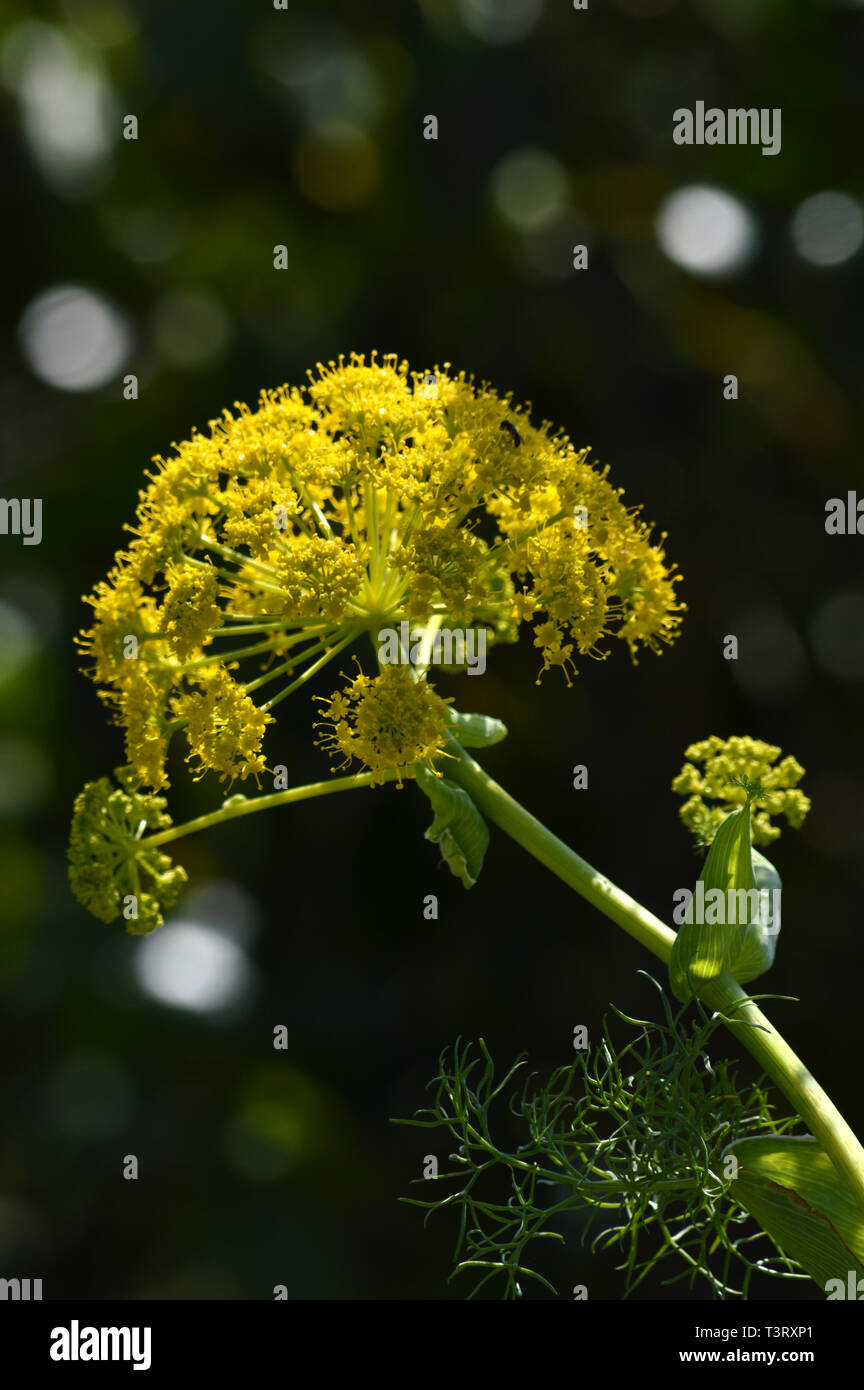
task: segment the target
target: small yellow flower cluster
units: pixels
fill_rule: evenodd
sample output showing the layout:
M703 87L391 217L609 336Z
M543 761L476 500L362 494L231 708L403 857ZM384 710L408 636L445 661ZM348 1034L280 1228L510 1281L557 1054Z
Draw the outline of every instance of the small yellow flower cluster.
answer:
M258 708L224 666L213 666L192 674L191 681L199 690L176 698L174 705L175 714L185 721L191 759L197 760L196 780L210 769L233 781L237 777L258 776L265 771L265 762L260 750L264 729L274 718Z
M362 673L347 682L345 689L328 698L320 697L324 719L315 724L327 731L316 740L328 753L345 755L340 768L347 767L356 758L374 773L403 769L422 762L433 772L432 760L444 748L448 735L450 699L441 699L426 680L415 680L405 666L386 666L377 677L371 678Z
M119 789L106 778L87 783L75 801L69 843L69 882L78 900L102 921L109 922L123 914L130 934L145 935L162 924L164 911L172 907L187 879L186 872L159 848L142 840L143 831L163 831L172 825L164 797L138 794L131 786L127 769L117 770Z
M635 510L624 507L619 490L565 436L531 423L529 410L445 366L432 373L413 373L398 358L354 355L316 370L305 389L287 386L263 392L255 410L239 404L161 459L141 496L132 540L90 599L94 624L78 639L92 675L126 736L126 759L139 786L167 786L165 761L170 738L181 731L198 776L211 769L227 778L258 776L265 767L262 740L272 709L363 633L402 622L484 629L488 642L516 640L520 624L531 622L543 669L561 667L569 683L575 655L605 656L610 635L625 640L631 655L675 640L682 608L674 593L678 578ZM373 755L382 767L384 739Z
M723 739L712 736L685 749L686 764L672 783L672 790L688 797L679 812L683 822L696 836L701 846L710 844L720 824L729 812L746 803L749 788L756 788L750 811L754 844L766 845L780 837L780 829L772 824L771 817L782 814L793 829L800 827L811 806L810 800L797 786L805 770L791 755L778 762L781 748L746 736ZM712 806L706 805L706 798L720 804Z
M209 629L221 621L221 611L217 602L218 582L214 567L209 564L197 569L171 564L166 571L167 592L161 610L162 630L174 655L185 661L210 641Z

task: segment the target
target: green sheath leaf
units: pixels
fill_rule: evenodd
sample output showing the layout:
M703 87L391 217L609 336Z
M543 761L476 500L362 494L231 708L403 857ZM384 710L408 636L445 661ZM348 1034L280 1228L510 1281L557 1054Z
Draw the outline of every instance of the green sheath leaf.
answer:
M466 888L473 886L481 871L490 836L487 826L468 793L443 777L436 777L420 766L416 775L417 784L429 800L435 813L433 823L425 833L425 838L439 845L443 857L453 874L460 879Z
M701 921L685 921L679 929L670 958L670 984L677 998L685 1003L693 992L728 968L740 949L739 928L722 920L717 924ZM728 903L727 891L731 888L755 889L750 843L750 819L749 806L732 811L719 826L708 852L700 877L706 898L714 890L720 890ZM697 900L695 896L688 916L706 915L694 911Z
M499 743L507 736L508 730L500 720L481 714L469 714L451 711L449 722L451 732L463 747L486 747Z
M779 931L779 921L775 921L774 892L782 889L781 876L767 858L754 848L751 853L756 890L762 894L766 909L764 916L757 912L755 921L751 920L745 929L738 953L728 968L735 979L740 983L748 983L757 978L773 965Z
M851 1271L857 1280L864 1272L864 1210L843 1176L838 1172L816 1139L809 1136L800 1138L767 1136L740 1140L724 1152L738 1161L738 1174L731 1184L730 1195L758 1221L786 1254L800 1263L823 1290L830 1279L841 1279L845 1285Z
M773 965L779 925L774 919L774 893L782 884L775 867L751 844L749 804L730 813L722 822L709 849L700 877L701 886L688 910L688 917L710 917L716 908L719 894L718 922L691 920L681 924L670 957L670 984L677 998L685 1002L708 981L727 971L740 983L749 983Z

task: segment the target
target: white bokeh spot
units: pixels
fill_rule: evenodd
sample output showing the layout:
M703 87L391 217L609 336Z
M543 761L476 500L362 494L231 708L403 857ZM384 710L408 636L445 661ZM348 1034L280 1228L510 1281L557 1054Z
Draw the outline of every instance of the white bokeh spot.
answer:
M135 970L140 988L155 999L174 1007L199 1012L219 1011L237 1003L247 991L251 980L251 968L244 950L222 932L209 926L190 921L179 921L166 925L141 940L135 959Z
M100 295L88 288L72 285L62 285L37 295L24 310L19 326L19 340L24 357L34 374L51 386L68 391L85 391L99 389L117 376L130 354L132 342L131 331L124 317Z
M813 265L830 266L845 262L858 252L864 240L864 216L858 202L842 192L826 191L806 199L797 209L792 221L792 238L799 255Z
M754 220L742 203L727 192L707 185L689 185L668 196L660 206L654 223L659 244L664 254L683 269L705 276L723 276L741 269L751 260L757 240Z

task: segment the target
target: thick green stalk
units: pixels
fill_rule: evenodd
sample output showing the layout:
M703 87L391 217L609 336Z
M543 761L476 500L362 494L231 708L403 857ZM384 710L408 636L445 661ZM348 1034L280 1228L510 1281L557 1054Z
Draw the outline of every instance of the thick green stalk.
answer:
M446 776L469 792L479 809L545 866L668 965L675 932L598 872L511 797L466 752L451 745L447 750L458 755L457 763L448 762ZM703 1001L723 1015L729 1026L782 1091L864 1204L864 1149L846 1121L798 1057L738 983L727 972L711 982L701 995Z
M701 996L704 1001L723 1015L731 1029L775 1082L831 1158L834 1165L845 1177L859 1199L864 1203L864 1149L845 1119L801 1060L738 982L725 973L710 983Z

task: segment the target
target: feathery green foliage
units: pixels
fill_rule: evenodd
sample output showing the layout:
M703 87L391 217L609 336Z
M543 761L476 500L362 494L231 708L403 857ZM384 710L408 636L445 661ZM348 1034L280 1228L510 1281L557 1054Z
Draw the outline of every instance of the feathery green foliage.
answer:
M433 1200L403 1198L431 1213L454 1207L459 1219L453 1274L471 1270L479 1276L474 1293L499 1277L505 1297L518 1298L527 1279L555 1292L549 1280L529 1263L528 1247L541 1240L564 1240L578 1212L583 1242L596 1226L591 1248L612 1248L620 1253L627 1297L659 1262L667 1260L680 1266L665 1282L705 1277L716 1298L745 1296L754 1269L786 1277L806 1277L756 1229L729 1193L732 1173L722 1154L729 1144L769 1128L780 1134L796 1120L777 1120L764 1085L742 1086L725 1061L713 1061L706 1050L722 1018L708 1015L696 1002L674 1012L662 988L654 981L663 1002L663 1023L631 1018L612 1006L617 1018L636 1032L618 1046L605 1019L602 1040L592 1052L556 1069L545 1084L532 1072L508 1102L521 1138L513 1149L494 1136L506 1125L502 1114L491 1115L494 1102L507 1098L511 1083L525 1063L521 1057L499 1080L484 1040L476 1051L460 1042L442 1055L432 1105L402 1123L443 1131L453 1143L450 1169L435 1180L456 1188ZM761 1258L750 1250L760 1240L766 1251ZM736 1265L740 1288L732 1282Z

